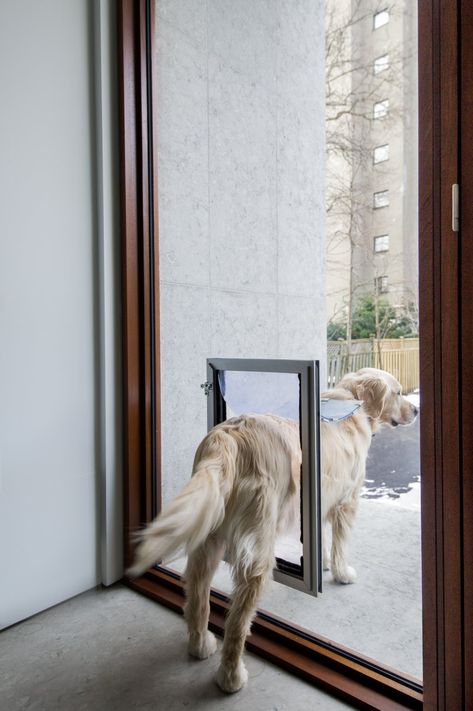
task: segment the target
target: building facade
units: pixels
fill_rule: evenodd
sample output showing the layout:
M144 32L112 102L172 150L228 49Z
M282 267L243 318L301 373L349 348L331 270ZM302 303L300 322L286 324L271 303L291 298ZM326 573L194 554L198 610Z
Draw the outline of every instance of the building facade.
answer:
M417 233L418 229L417 208L417 25L415 7L411 0L400 0L384 5L377 0L347 0L343 3L328 0L326 26L327 212L327 320L345 320L363 295L371 294L376 299L385 299L400 313L408 307L417 308Z

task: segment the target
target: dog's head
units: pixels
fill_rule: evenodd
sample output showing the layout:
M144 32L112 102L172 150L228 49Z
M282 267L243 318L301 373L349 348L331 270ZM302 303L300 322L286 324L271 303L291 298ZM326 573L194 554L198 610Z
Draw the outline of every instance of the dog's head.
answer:
M414 421L418 413L418 408L403 396L400 384L392 375L385 371L373 368L364 368L354 373L350 373L344 376L337 387L341 387L351 392L355 398L363 401L363 408L370 418L379 424L388 424L394 427L398 425L409 425Z

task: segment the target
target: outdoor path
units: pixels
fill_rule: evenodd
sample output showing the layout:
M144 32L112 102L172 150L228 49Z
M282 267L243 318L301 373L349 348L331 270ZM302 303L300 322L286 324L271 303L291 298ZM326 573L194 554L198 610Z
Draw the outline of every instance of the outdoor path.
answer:
M395 428L386 425L374 436L368 457L366 473L366 484L363 494L363 498L374 498L387 497L395 499L412 488L412 484L420 481L420 415L411 426L399 426ZM418 396L413 395L408 398L418 402Z

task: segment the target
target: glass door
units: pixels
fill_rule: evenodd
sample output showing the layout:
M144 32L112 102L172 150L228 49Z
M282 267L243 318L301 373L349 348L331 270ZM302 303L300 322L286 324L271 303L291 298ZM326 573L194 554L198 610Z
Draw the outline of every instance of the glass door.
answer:
M162 496L165 505L190 477L195 448L206 431L206 403L201 387L207 358L320 359L320 378L328 400L348 374L371 368L389 373L389 397L398 398L405 414L385 417L369 448L366 475L351 504L349 486L326 512L326 554L323 593L313 599L273 581L260 604L269 615L276 615L405 677L422 678L421 613L419 420L403 427L419 408L417 289L417 48L415 4L398 0L383 8L374 0L283 3L210 2L187 5L156 0L157 144L160 252L161 330ZM337 526L347 525L345 576L332 571L331 536ZM215 588L231 594L229 567L223 562L215 577ZM337 424L326 423L325 449L336 448L331 434ZM368 401L367 388L358 398Z

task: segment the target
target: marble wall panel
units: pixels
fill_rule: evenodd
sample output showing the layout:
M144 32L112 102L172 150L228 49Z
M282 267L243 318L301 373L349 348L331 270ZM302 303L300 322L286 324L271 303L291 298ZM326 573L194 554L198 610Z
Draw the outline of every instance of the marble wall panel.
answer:
M226 66L218 57L209 56L209 170L211 262L211 287L250 290L261 292L275 292L277 267L276 156L276 103L274 95L266 93L244 79L234 70Z
M325 342L322 338L325 334L325 314L318 306L317 300L311 298L295 296L279 296L278 303L278 319L279 341L278 358L296 358L307 359L324 358Z
M210 353L211 357L277 358L278 335L277 330L277 296L268 294L260 294L211 290L211 316Z
M209 231L208 222L208 124L207 97L207 55L205 47L196 47L175 27L162 19L157 28L158 96L157 138L158 162L158 186L161 278L168 281L197 284L208 284Z
M157 32L161 31L161 24L163 20L167 23L180 31L195 45L201 47L207 45L207 15L206 2L202 2L198 0L156 0L157 23Z
M296 296L278 296L278 332L279 338L278 357L285 359L300 359L319 360L321 367L320 383L324 390L326 362L326 326L324 302L324 293L321 293L322 298L311 298Z
M196 446L205 434L207 429L206 412L206 400L200 385L206 378L206 360L209 355L210 298L208 289L179 285L161 284L161 400L163 500L167 501L176 494L190 477Z
M319 3L315 2L305 24L300 16L283 13L283 18L280 22L281 29L278 45L277 70L277 91L279 99L284 105L300 113L310 114L314 119L314 128L317 133L323 125L319 118L325 115L325 52L324 37L320 37L320 23L324 24L324 14L316 9ZM299 37L301 43L290 52L289 47L296 41L294 37ZM287 3L283 2L283 9ZM303 27L298 26L302 23Z
M276 62L278 27L277 6L273 0L237 0L208 0L208 44L209 54L214 54L227 66L231 68L264 91L275 92L277 81Z
M205 2L158 0L158 147L161 278L162 420L163 497L166 502L189 479L195 447L206 431L206 401L199 384L205 380L207 357L315 358L325 351L324 291L323 98L318 80L323 81L320 59L324 28L320 14L321 0L209 0Z
M277 8L280 33L278 42L280 55L285 65L306 65L308 78L315 66L323 66L323 61L325 42L324 28L325 24L325 0L278 0Z
M316 128L309 114L299 113L291 108L280 105L278 116L278 278L279 292L284 294L314 297L320 293L318 286L324 279L325 257L324 193L323 189L324 173L324 151L322 130Z

